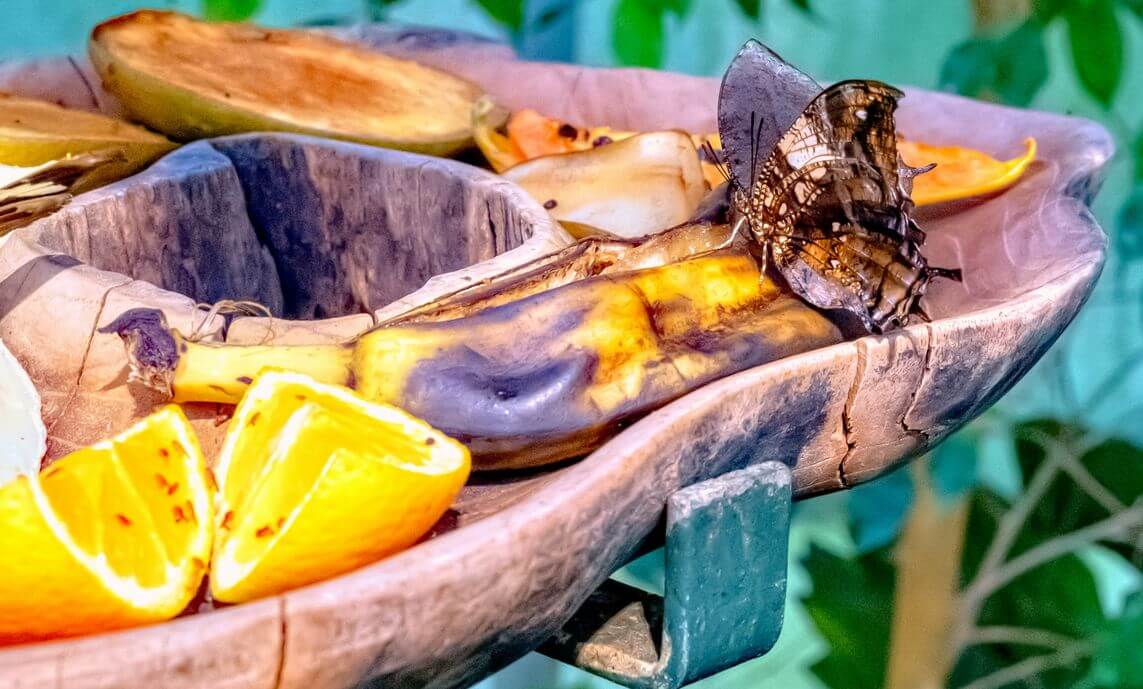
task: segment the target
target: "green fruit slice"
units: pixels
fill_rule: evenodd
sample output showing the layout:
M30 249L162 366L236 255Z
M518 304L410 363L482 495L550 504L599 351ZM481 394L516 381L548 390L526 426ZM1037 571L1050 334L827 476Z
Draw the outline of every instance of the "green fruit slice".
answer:
M176 146L170 140L137 126L99 114L64 108L49 102L0 94L0 164L21 167L31 167L70 156L96 152L106 153L109 160L79 178L71 190L78 193L135 173Z
M107 89L119 98L132 117L176 139L185 140L254 131L289 131L438 155L449 155L472 144L471 108L482 92L473 84L440 71L307 32L259 28L253 25L203 22L177 13L144 10L112 19L95 28L89 46L89 54Z

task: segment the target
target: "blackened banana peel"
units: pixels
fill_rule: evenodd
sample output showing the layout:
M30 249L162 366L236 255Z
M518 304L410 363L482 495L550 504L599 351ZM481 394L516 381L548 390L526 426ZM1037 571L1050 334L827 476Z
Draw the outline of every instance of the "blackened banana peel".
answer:
M780 358L841 341L842 335L830 321L762 276L754 258L744 250L725 250L642 270L600 274L446 320L412 320L380 326L346 345L224 345L190 341L151 314L129 311L105 329L124 338L137 380L168 390L176 401L235 402L259 372L271 367L295 370L325 381L350 385L369 399L395 403L469 445L480 469L504 469L536 466L582 455L597 447L625 423L715 379Z

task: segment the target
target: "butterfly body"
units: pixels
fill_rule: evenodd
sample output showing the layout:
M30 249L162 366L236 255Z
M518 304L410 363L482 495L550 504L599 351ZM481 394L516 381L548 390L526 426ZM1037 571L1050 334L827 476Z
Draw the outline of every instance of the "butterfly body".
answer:
M813 99L764 160L758 158L758 143L751 152L750 177L747 181L731 174L731 207L761 251L763 263L776 269L796 293L820 309L843 309L856 315L870 332L879 333L907 324L913 315L926 317L919 303L930 281L937 276L960 280L960 271L929 267L920 249L925 237L912 217L911 179L922 171L902 166L897 155L894 114L901 91L877 81L844 81L827 88Z

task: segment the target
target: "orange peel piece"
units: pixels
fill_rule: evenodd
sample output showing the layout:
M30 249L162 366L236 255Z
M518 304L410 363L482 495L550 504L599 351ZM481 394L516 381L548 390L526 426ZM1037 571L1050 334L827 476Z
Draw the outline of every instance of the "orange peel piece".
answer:
M0 489L0 645L44 640L126 628L173 618L191 602L206 572L211 553L213 512L211 483L203 454L188 420L178 406L169 405L115 437L75 451L34 476L20 475Z
M237 406L215 469L219 489L215 548L211 571L211 590L216 600L237 603L271 595L339 575L410 547L426 534L451 505L470 474L471 461L468 448L391 404L372 403L345 387L320 383L301 374L272 370L257 377Z
M923 167L933 163L937 166L931 171L917 177L914 181L912 197L917 207L964 199L1002 191L1017 182L1037 156L1037 141L1033 138L1028 138L1024 141L1025 151L1021 156L1007 160L998 160L981 151L965 147L951 146L936 146L909 140L898 140L898 151L905 164L915 167Z

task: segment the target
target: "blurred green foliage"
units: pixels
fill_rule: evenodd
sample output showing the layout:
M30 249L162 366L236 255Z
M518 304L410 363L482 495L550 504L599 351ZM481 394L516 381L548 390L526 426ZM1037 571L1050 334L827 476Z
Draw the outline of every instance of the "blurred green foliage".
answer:
M916 634L946 633L952 660L947 686L980 689L1014 686L1054 688L1143 687L1143 592L1134 594L1121 611L1108 615L1092 572L1077 553L1097 546L1139 565L1143 558L1143 450L1125 441L1054 419L1038 419L1015 425L1011 443L1020 479L1018 494L1007 498L985 485L940 479L938 464L951 456L971 454L977 439L975 430L962 431L938 452L931 470L939 493L947 503L966 502L968 513L962 533L946 535L950 547L961 546L960 589L954 604L958 621L950 630L917 629ZM862 552L846 557L815 547L803 561L815 585L804 603L832 650L810 669L824 684L836 688L883 688L892 647L890 630L896 581L909 558L899 537L911 511L899 498L920 490L905 471L891 475L896 501L886 501L886 482L878 481L852 490L849 497L853 541Z
M895 572L890 549L884 547L852 557L839 556L819 546L813 546L803 564L813 577L813 594L802 600L817 629L831 647L829 653L811 667L812 672L828 687L852 689L881 689L884 684L889 654L890 624L894 598Z
M1066 26L1073 66L1080 83L1089 94L1106 108L1110 107L1122 80L1124 69L1123 33L1119 16L1119 8L1138 9L1138 0L1034 0L1026 18L997 32L992 31L969 39L954 49L945 62L940 83L963 94L997 100L1014 105L1028 105L1047 79L1048 71L1045 32L1053 23L1062 22Z
M249 19L255 15L261 7L261 0L202 0L202 16L207 19L222 21L241 21Z
M612 25L612 38L613 50L620 63L629 66L658 67L663 63L665 26L669 17L679 20L684 19L696 3L691 0L619 0L615 7ZM755 21L761 18L764 0L735 0L735 4L746 17ZM809 0L789 0L793 5L806 12L810 11Z

